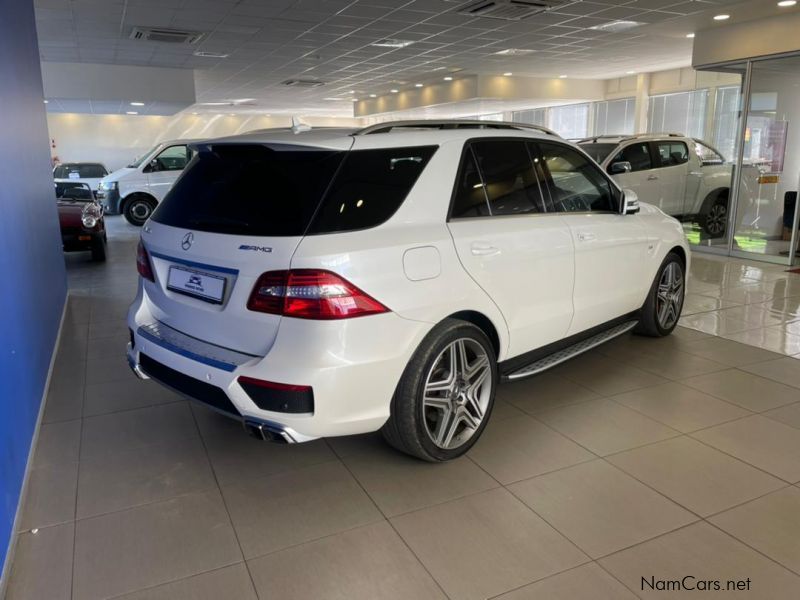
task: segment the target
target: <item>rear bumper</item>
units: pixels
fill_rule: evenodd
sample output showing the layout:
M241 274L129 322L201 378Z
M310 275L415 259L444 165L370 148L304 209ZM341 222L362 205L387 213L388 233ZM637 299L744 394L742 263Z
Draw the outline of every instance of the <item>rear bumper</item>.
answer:
M222 348L157 323L150 313L146 295L141 290L130 310L128 323L132 333L132 343L128 348L128 363L140 377L151 378L226 415L243 421L247 429L270 440L277 436L283 441L300 442L325 437L365 433L379 429L387 420L394 390L411 356L430 328L429 324L404 319L392 313L338 321L317 321L283 318L277 338L266 357L253 356ZM297 413L261 409L239 381L239 376L283 384L309 386L313 391L313 412ZM202 335L202 324L198 324L197 334Z

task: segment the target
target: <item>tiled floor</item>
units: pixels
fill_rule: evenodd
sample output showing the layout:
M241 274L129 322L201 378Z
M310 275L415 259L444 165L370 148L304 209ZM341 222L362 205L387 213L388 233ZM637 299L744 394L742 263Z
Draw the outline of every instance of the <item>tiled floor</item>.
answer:
M134 231L112 221L123 239L112 244L105 267L69 256L71 296L33 467L7 599L340 599L609 599L678 597L672 592L642 590L642 578L675 579L750 580L750 592L735 592L739 598L798 598L800 576L800 361L785 355L800 354L799 277L768 266L696 256L691 276L685 326L661 341L626 336L534 379L501 386L492 422L469 456L445 465L429 465L390 451L375 434L286 447L258 442L246 436L239 425L185 401L155 384L134 379L122 356L127 334L122 320L136 282L133 263Z

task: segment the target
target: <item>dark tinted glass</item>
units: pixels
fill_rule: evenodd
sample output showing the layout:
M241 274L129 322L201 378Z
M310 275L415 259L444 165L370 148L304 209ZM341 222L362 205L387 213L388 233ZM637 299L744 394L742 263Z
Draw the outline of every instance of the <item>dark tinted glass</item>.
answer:
M153 220L171 226L213 232L246 235L296 236L304 233L311 218L343 157L344 153L327 150L278 151L259 145L213 145L210 151L199 152L153 214Z
M483 188L483 184L475 162L474 155L470 147L466 147L455 188L451 218L464 218L490 216L486 195Z
M652 163L648 142L641 142L632 144L627 146L619 153L615 156L611 163L623 161L631 163L632 172L647 170L652 168Z
M552 180L551 186L553 207L556 212L605 211L617 211L616 193L598 166L577 151L569 147L547 142L539 142L542 157Z
M155 171L179 171L185 168L192 156L192 151L183 144L178 146L172 146L165 149L156 156L151 162L155 161Z
M608 155L618 146L614 143L586 143L584 144L580 144L581 149L587 153L592 159L599 163L603 162Z
M55 190L56 198L60 199L65 198L86 201L92 201L94 197L92 192L88 185L81 183L59 182L55 184Z
M356 230L377 226L390 218L401 205L436 150L435 146L386 149L358 150L348 153L332 185L310 227L309 233L325 233Z
M674 166L684 164L688 161L688 149L685 143L681 142L658 142L656 145L658 154L660 158L662 167Z
M56 167L54 174L54 178L61 178L65 179L72 178L103 178L107 173L103 166L99 164L63 164Z
M539 182L524 140L498 140L472 143L472 146L476 156L486 190L491 216L502 215L521 214L544 211Z

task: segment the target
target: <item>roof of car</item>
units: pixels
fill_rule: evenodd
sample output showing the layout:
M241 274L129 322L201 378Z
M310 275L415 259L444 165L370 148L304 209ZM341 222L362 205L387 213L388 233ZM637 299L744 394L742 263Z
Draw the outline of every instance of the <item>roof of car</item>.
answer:
M592 136L576 141L577 144L594 143L604 143L615 144L633 140L646 139L688 138L684 134L672 132L651 132L653 133L629 134L612 134Z
M202 146L208 144L232 144L236 143L296 145L337 149L346 149L352 147L354 139L360 138L360 146L418 145L435 144L453 140L463 140L479 137L496 137L500 135L512 137L533 137L562 139L561 137L544 127L520 123L462 120L427 120L423 121L399 121L376 124L365 128L283 128L258 130L239 135L196 142L194 146Z

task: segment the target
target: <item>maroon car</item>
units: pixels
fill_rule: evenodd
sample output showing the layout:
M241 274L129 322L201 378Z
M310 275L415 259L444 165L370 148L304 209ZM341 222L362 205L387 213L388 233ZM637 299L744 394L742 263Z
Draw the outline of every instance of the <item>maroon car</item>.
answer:
M92 260L100 262L106 259L106 234L102 208L96 201L89 185L81 182L56 182L55 187L63 247L64 252L83 251L91 251Z

